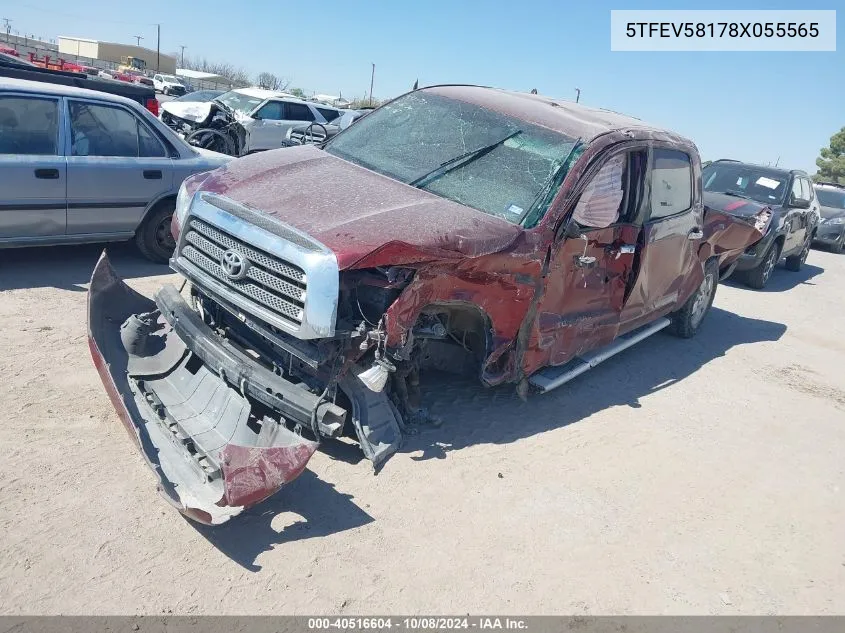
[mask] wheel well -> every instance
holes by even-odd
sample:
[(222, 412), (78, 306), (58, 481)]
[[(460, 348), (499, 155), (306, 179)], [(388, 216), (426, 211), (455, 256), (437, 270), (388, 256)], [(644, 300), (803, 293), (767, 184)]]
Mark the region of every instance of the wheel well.
[(774, 241), (774, 244), (777, 244), (779, 249), (782, 251), (783, 247), (785, 243), (785, 236), (783, 235), (777, 235)]
[(161, 208), (168, 205), (175, 205), (176, 198), (176, 194), (169, 194), (159, 199), (149, 206), (145, 212), (143, 217), (136, 228), (136, 232), (151, 215)]
[[(462, 351), (466, 362), (459, 364), (465, 370), (471, 367), (473, 372), (477, 372), (492, 349), (490, 318), (484, 310), (474, 304), (464, 303), (430, 304), (420, 311), (414, 330), (417, 338), (425, 338), (424, 360), (443, 360), (444, 356)], [(443, 325), (446, 333), (442, 336), (430, 336), (420, 333), (432, 331), (430, 327), (438, 322)], [(435, 362), (434, 365), (443, 364)]]

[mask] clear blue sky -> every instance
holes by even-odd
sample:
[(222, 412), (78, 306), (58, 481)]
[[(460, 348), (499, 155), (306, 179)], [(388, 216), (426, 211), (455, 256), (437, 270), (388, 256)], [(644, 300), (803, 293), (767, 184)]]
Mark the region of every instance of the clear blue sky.
[[(726, 157), (766, 163), (780, 158), (780, 165), (814, 171), (818, 151), (845, 123), (845, 43), (840, 36), (836, 53), (654, 53), (610, 52), (610, 8), (637, 8), (633, 2), (567, 2), (563, 0), (486, 0), (430, 0), (412, 3), (400, 1), (279, 3), (272, 0), (241, 2), (213, 0), (149, 0), (121, 5), (110, 0), (5, 2), (0, 17), (11, 18), (13, 30), (51, 37), (65, 35), (134, 43), (133, 35), (144, 35), (142, 44), (155, 49), (155, 21), (162, 22), (162, 52), (171, 52), (186, 44), (186, 54), (233, 63), (255, 73), (266, 70), (291, 79), (293, 86), (324, 93), (364, 96), (369, 87), (371, 63), (375, 63), (375, 97), (391, 97), (410, 89), (417, 78), (421, 85), (437, 83), (475, 83), (575, 99), (575, 86), (582, 90), (582, 103), (617, 110), (674, 130), (695, 140), (705, 160)], [(803, 9), (802, 3), (778, 1), (743, 3), (714, 1), (706, 5), (687, 3), (686, 8)], [(640, 6), (645, 9), (684, 9), (683, 2), (650, 1)], [(845, 10), (839, 1), (819, 0), (806, 9), (840, 9), (839, 23)]]

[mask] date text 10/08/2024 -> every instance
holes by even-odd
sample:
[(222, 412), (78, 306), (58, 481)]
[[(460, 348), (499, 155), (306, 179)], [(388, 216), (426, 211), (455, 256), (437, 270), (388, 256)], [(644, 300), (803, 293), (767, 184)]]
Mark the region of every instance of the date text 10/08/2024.
[(308, 630), (359, 630), (363, 629), (380, 630), (390, 629), (427, 630), (473, 629), (486, 630), (523, 630), (527, 629), (527, 623), (524, 619), (508, 617), (408, 617), (397, 618), (383, 617), (340, 617), (330, 618), (308, 618)]

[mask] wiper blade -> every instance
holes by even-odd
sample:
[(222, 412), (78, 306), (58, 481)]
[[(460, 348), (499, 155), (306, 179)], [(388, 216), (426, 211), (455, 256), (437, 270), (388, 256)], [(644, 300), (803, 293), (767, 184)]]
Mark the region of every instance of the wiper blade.
[(751, 197), (740, 192), (735, 191), (731, 190), (727, 190), (720, 193), (724, 193), (723, 194), (750, 200), (752, 199)]
[(421, 187), (447, 173), (452, 169), (469, 163), (483, 156), (522, 132), (522, 130), (516, 130), (498, 141), (455, 157), (444, 162), (434, 169), (408, 183), (410, 186)]

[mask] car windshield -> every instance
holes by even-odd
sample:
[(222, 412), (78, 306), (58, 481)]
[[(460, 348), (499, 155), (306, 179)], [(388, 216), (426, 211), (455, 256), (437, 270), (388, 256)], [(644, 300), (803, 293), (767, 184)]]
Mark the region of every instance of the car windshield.
[(533, 224), (542, 216), (554, 190), (559, 184), (577, 145), (576, 139), (469, 103), (430, 93), (417, 91), (399, 98), (372, 112), (334, 138), (325, 148), (329, 153), (390, 177), (514, 223)]
[(256, 106), (265, 100), (261, 97), (254, 97), (234, 91), (229, 91), (215, 99), (231, 109), (246, 115), (253, 110)]
[(178, 83), (181, 83), (179, 79), (175, 76), (171, 75), (161, 75), (161, 77), (162, 81)]
[(836, 209), (845, 209), (845, 190), (836, 190), (816, 188), (816, 192), (820, 205)]
[(703, 185), (705, 191), (719, 192), (746, 198), (765, 204), (782, 204), (785, 197), (788, 177), (784, 174), (766, 169), (740, 163), (716, 163), (708, 166), (702, 171)]

